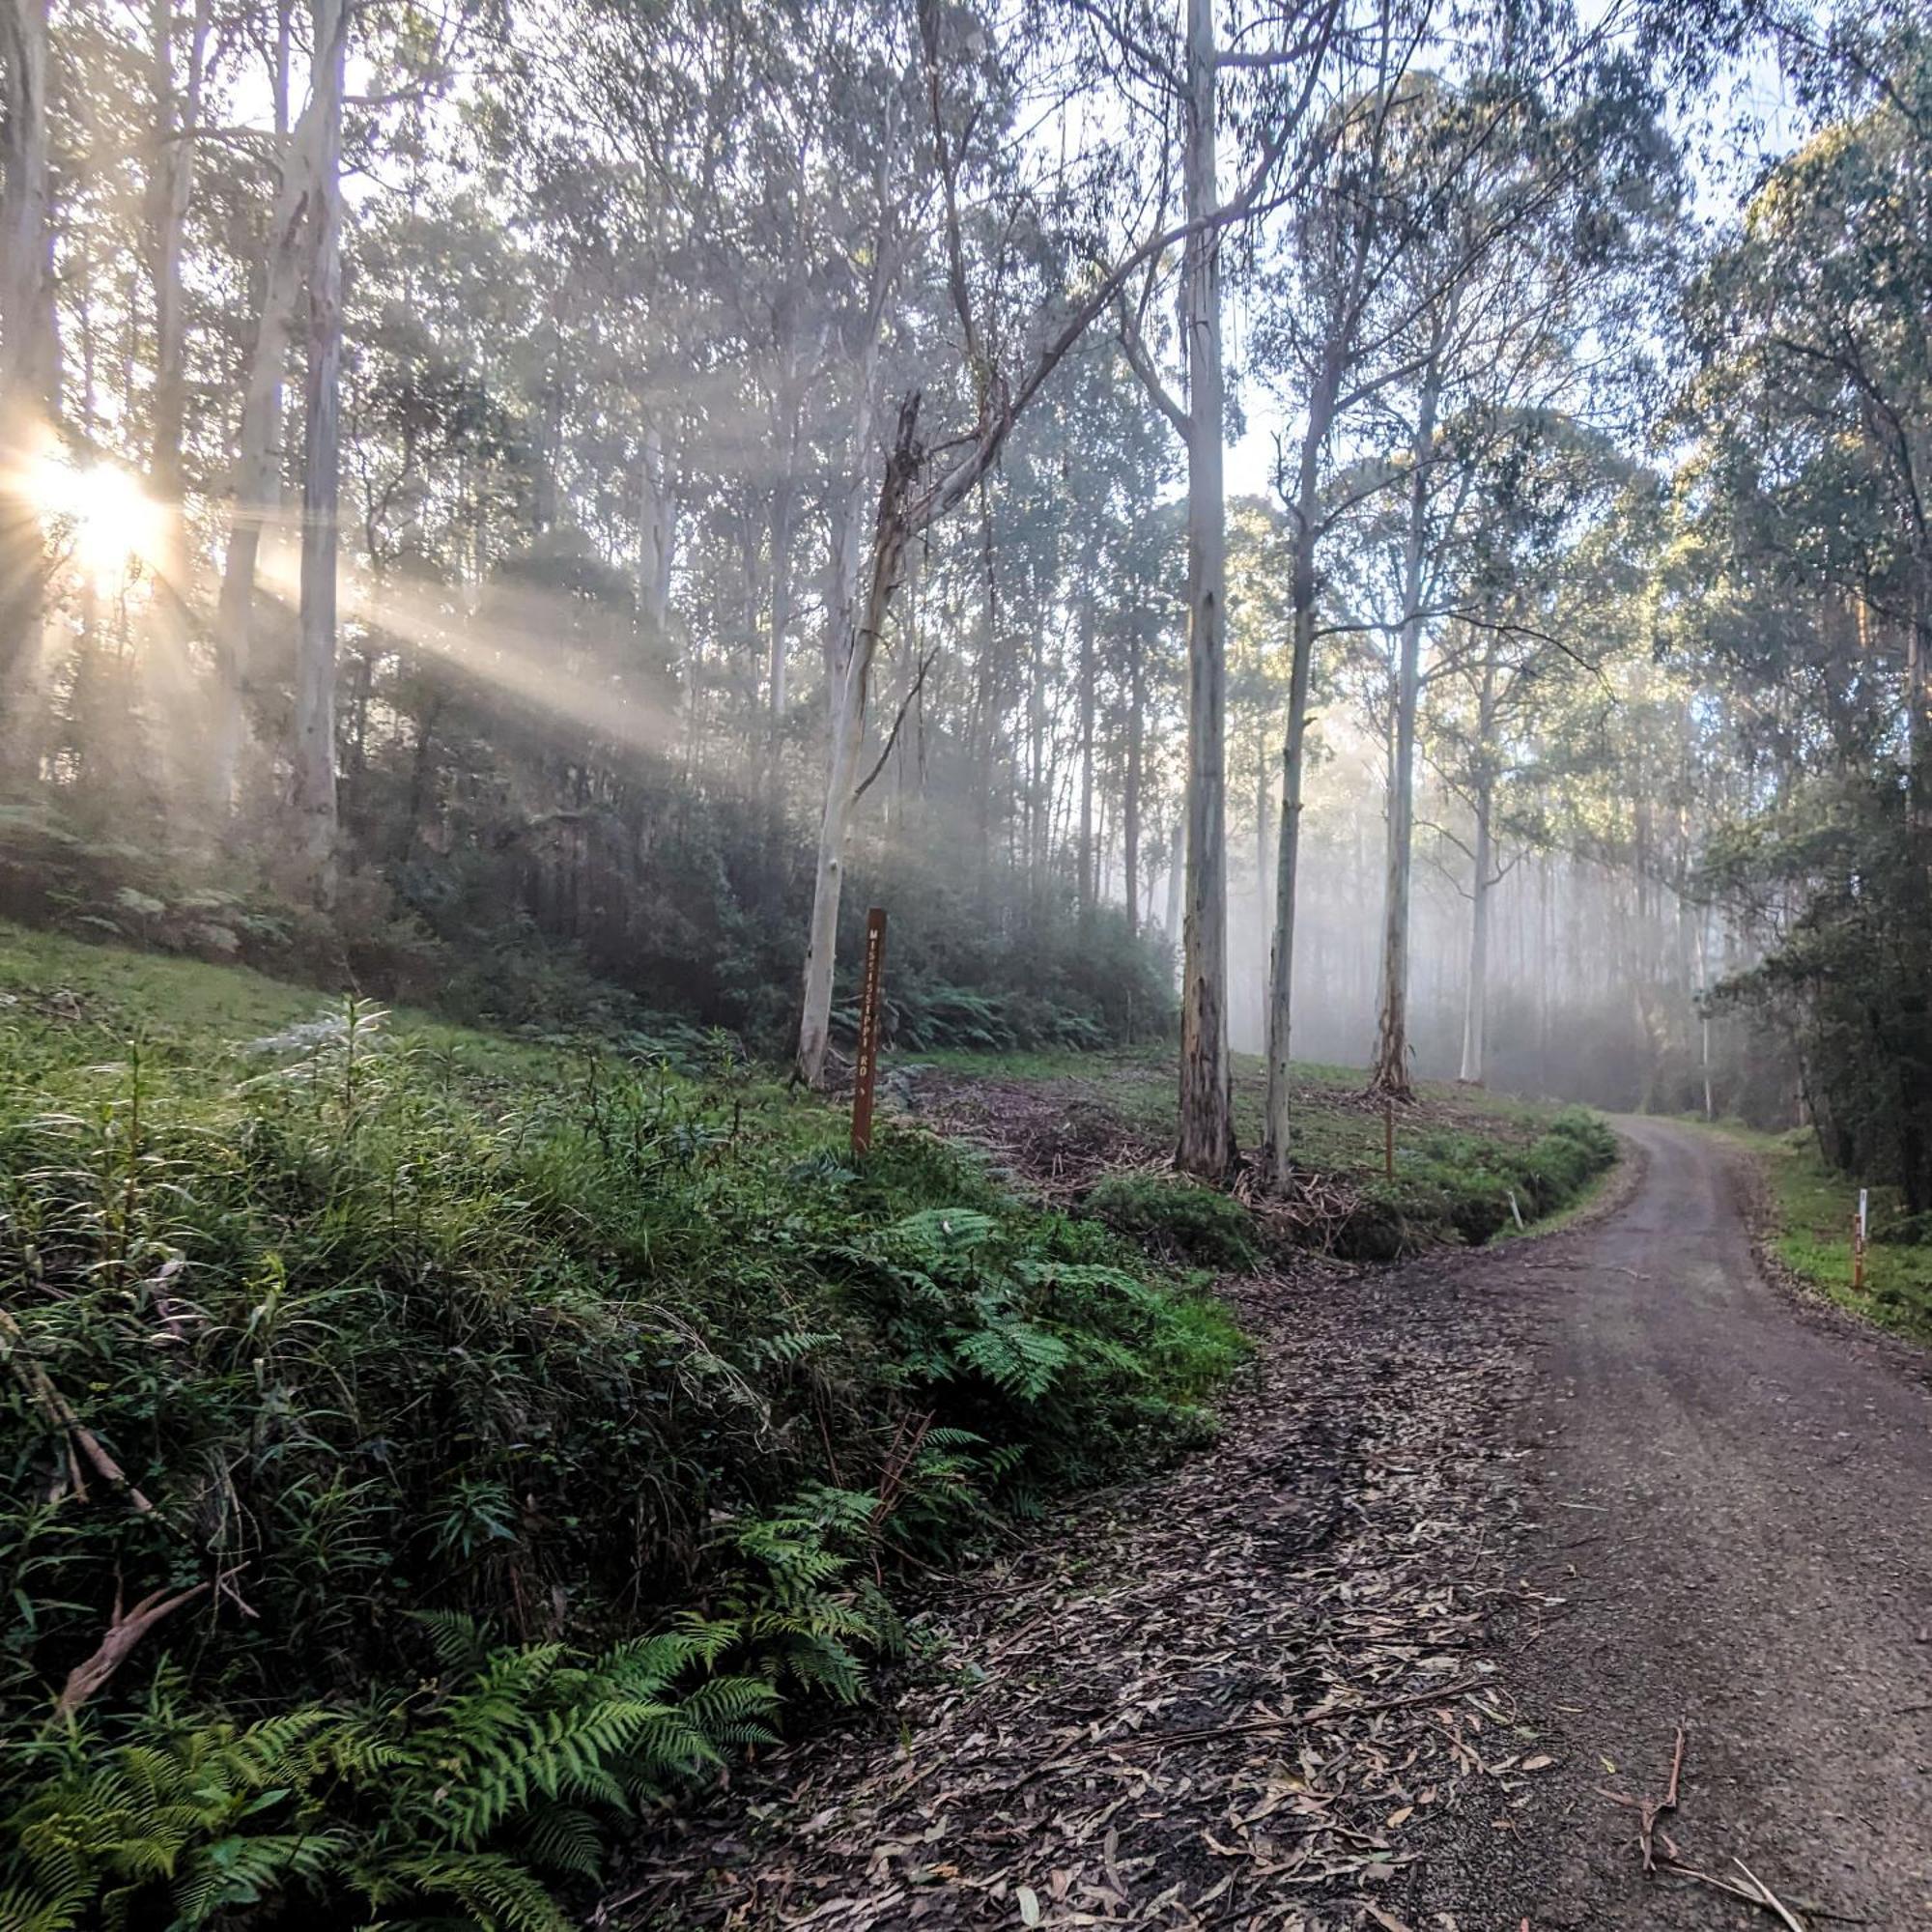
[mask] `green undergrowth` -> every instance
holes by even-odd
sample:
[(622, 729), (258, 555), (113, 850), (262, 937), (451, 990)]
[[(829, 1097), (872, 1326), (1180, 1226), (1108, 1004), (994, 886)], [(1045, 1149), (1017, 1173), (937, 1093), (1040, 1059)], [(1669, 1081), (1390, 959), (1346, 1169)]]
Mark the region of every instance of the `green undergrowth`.
[(815, 1703), (855, 1699), (900, 1643), (905, 1568), (952, 1562), (1057, 1491), (1159, 1459), (1199, 1438), (1238, 1343), (1226, 1314), (1164, 1278), (1104, 1223), (1021, 1204), (962, 1149), (890, 1125), (863, 1163), (847, 1157), (840, 1118), (693, 1037), (672, 1053), (548, 1049), (333, 1002), (241, 971), (93, 947), (0, 929), (0, 1925), (405, 1924), (560, 1927), (621, 1821)]
[(1126, 1174), (1103, 1178), (1087, 1195), (1084, 1207), (1108, 1224), (1194, 1265), (1236, 1271), (1252, 1270), (1259, 1263), (1263, 1252), (1255, 1217), (1241, 1204), (1215, 1188), (1178, 1176)]
[(1556, 1112), (1545, 1130), (1526, 1136), (1455, 1131), (1431, 1135), (1427, 1147), (1398, 1156), (1395, 1179), (1378, 1179), (1364, 1186), (1360, 1203), (1332, 1238), (1335, 1251), (1353, 1260), (1392, 1260), (1448, 1240), (1475, 1246), (1563, 1210), (1581, 1200), (1617, 1159), (1616, 1137), (1598, 1116), (1578, 1107)]
[(1726, 1122), (1715, 1129), (1753, 1151), (1765, 1176), (1775, 1221), (1770, 1242), (1776, 1256), (1798, 1276), (1835, 1302), (1883, 1326), (1923, 1342), (1932, 1342), (1932, 1218), (1905, 1216), (1895, 1188), (1873, 1184), (1869, 1190), (1867, 1245), (1862, 1288), (1855, 1287), (1852, 1223), (1858, 1206), (1859, 1179), (1826, 1165), (1813, 1131), (1802, 1128), (1776, 1136)]
[[(1424, 1084), (1415, 1102), (1397, 1109), (1394, 1175), (1387, 1174), (1384, 1113), (1364, 1095), (1361, 1070), (1297, 1064), (1293, 1096), (1293, 1158), (1304, 1173), (1344, 1183), (1347, 1210), (1317, 1224), (1296, 1223), (1292, 1238), (1320, 1245), (1344, 1259), (1383, 1263), (1446, 1243), (1477, 1245), (1577, 1206), (1617, 1160), (1616, 1137), (1595, 1113), (1459, 1089)], [(1076, 1055), (1037, 1051), (988, 1056), (947, 1054), (923, 1057), (951, 1071), (1059, 1087), (1155, 1146), (1171, 1144), (1177, 1127), (1173, 1048), (1152, 1047)], [(1231, 1198), (1183, 1182), (1131, 1176), (1101, 1180), (1086, 1204), (1104, 1218), (1196, 1264), (1241, 1268), (1270, 1243), (1266, 1224)], [(1264, 1081), (1261, 1062), (1238, 1054), (1235, 1063), (1236, 1128), (1240, 1147), (1252, 1151), (1262, 1138)]]

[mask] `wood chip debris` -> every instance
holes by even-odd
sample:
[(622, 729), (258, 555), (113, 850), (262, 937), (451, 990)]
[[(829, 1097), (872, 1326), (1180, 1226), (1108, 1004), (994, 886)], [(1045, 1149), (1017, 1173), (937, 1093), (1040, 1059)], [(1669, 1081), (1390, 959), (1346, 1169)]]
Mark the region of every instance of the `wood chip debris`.
[(1508, 1827), (1552, 1768), (1485, 1659), (1493, 1616), (1520, 1601), (1498, 1558), (1511, 1501), (1507, 1459), (1471, 1421), (1493, 1408), (1512, 1367), (1486, 1345), (1451, 1352), (1396, 1325), (1371, 1342), (1331, 1329), (1320, 1273), (1225, 1283), (1260, 1348), (1243, 1372), (1221, 1441), (1165, 1474), (1085, 1498), (1002, 1562), (936, 1586), (917, 1627), (923, 1660), (883, 1710), (769, 1753), (699, 1808), (662, 1821), (591, 1923), (621, 1928), (720, 1927), (728, 1932), (886, 1932), (889, 1927), (1143, 1926), (1239, 1932), (1460, 1932), (1452, 1913), (1418, 1908), (1431, 1843)]

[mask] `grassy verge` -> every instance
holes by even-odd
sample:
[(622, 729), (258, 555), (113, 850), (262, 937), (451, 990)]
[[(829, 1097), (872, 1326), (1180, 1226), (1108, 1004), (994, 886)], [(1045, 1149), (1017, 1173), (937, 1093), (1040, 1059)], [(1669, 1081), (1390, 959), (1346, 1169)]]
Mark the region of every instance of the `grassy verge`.
[(1056, 1490), (1160, 1458), (1200, 1435), (1237, 1342), (1220, 1305), (1191, 1296), (1103, 1224), (1018, 1202), (970, 1154), (920, 1129), (888, 1127), (864, 1164), (846, 1158), (841, 1117), (784, 1092), (701, 1036), (623, 1051), (524, 1044), (318, 997), (241, 971), (0, 929), (0, 1924), (437, 1921), (551, 1929), (576, 1922), (555, 1900), (591, 1876), (614, 1822), (781, 1722), (787, 1705), (858, 1696), (878, 1659), (899, 1647), (903, 1566), (947, 1562)]
[(1903, 1244), (1886, 1238), (1900, 1216), (1895, 1188), (1871, 1187), (1868, 1217), (1873, 1238), (1867, 1243), (1862, 1289), (1855, 1287), (1851, 1229), (1858, 1203), (1859, 1180), (1827, 1166), (1808, 1128), (1773, 1136), (1729, 1122), (1713, 1130), (1751, 1151), (1765, 1174), (1776, 1224), (1769, 1243), (1778, 1260), (1830, 1299), (1886, 1328), (1932, 1344), (1932, 1243)]
[[(1350, 1260), (1387, 1261), (1448, 1241), (1475, 1245), (1577, 1205), (1617, 1159), (1615, 1138), (1595, 1115), (1448, 1086), (1424, 1083), (1414, 1102), (1397, 1109), (1394, 1174), (1387, 1173), (1384, 1109), (1365, 1095), (1360, 1070), (1299, 1064), (1293, 1093), (1294, 1155), (1318, 1212), (1250, 1215), (1239, 1227), (1199, 1189), (1151, 1177), (1099, 1182), (1090, 1202), (1117, 1225), (1147, 1236), (1173, 1222), (1168, 1248), (1204, 1265), (1239, 1266), (1242, 1245), (1321, 1247)], [(1151, 1150), (1171, 1147), (1176, 1129), (1176, 1093), (1171, 1047), (1086, 1054), (927, 1055), (922, 1061), (960, 1079), (1015, 1084), (1063, 1099), (1085, 1121), (1098, 1115)], [(1262, 1140), (1264, 1070), (1258, 1058), (1235, 1057), (1235, 1108), (1237, 1139), (1249, 1151)]]

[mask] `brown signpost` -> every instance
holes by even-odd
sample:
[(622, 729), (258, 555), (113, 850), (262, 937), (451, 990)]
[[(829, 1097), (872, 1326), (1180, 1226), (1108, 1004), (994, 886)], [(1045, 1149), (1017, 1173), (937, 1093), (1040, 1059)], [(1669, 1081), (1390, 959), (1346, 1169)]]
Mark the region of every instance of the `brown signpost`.
[(868, 911), (851, 1125), (851, 1151), (856, 1155), (865, 1155), (870, 1147), (881, 1015), (881, 980), (887, 916), (883, 908), (874, 907)]

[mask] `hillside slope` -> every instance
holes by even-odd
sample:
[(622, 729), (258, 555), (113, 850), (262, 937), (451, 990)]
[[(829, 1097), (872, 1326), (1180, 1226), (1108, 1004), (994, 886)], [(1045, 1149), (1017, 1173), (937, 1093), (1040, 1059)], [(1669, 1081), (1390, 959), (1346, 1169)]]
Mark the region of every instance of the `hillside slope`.
[[(253, 1904), (279, 1923), (437, 1908), (491, 1926), (565, 1924), (553, 1894), (590, 1875), (620, 1820), (802, 1709), (861, 1696), (879, 1661), (904, 1650), (902, 1578), (969, 1554), (1066, 1488), (1167, 1459), (1210, 1434), (1208, 1404), (1238, 1352), (1233, 1320), (1130, 1237), (1191, 1260), (1168, 1218), (1021, 1197), (978, 1151), (899, 1119), (854, 1163), (838, 1111), (775, 1086), (723, 1039), (695, 1035), (605, 1047), (509, 1040), (317, 997), (248, 973), (8, 930), (0, 947), (0, 1184), (6, 1191), (0, 1441), (11, 1501), (0, 1513), (0, 1715), (14, 1739), (0, 1801), (0, 1902), (29, 1924), (81, 1923), (106, 1894), (192, 1924)], [(1244, 1208), (1210, 1195), (1233, 1249), (1208, 1264), (1253, 1264), (1267, 1243)]]

